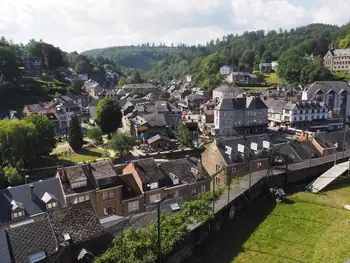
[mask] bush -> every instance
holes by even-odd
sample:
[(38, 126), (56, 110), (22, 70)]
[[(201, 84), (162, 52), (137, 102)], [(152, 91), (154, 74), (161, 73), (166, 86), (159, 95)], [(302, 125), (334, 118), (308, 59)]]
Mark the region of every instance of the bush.
[(18, 185), (22, 183), (22, 177), (16, 168), (9, 167), (5, 167), (3, 170), (6, 178), (8, 182), (12, 185)]

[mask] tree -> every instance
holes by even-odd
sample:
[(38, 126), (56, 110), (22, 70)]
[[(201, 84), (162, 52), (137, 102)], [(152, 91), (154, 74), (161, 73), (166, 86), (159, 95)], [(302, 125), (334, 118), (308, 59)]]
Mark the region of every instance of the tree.
[(169, 92), (165, 91), (161, 91), (160, 94), (160, 98), (166, 100), (167, 100), (171, 97), (170, 96)]
[(320, 81), (331, 80), (333, 79), (333, 75), (331, 73), (328, 69), (324, 67), (323, 63), (322, 58), (316, 57), (313, 61), (309, 61), (307, 65), (303, 67), (301, 71), (300, 82), (307, 84), (309, 83), (313, 83), (316, 81)]
[(141, 76), (139, 72), (139, 71), (136, 70), (131, 76), (130, 78), (130, 82), (135, 84), (140, 83), (144, 82), (143, 81), (141, 78)]
[(121, 156), (125, 156), (129, 154), (130, 150), (134, 149), (133, 148), (136, 144), (136, 139), (135, 137), (131, 137), (129, 134), (121, 132), (114, 135), (108, 144), (108, 148), (115, 151)]
[(82, 147), (84, 143), (82, 130), (81, 127), (79, 120), (80, 119), (76, 116), (73, 116), (70, 123), (69, 130), (69, 135), (68, 140), (69, 144), (71, 147), (75, 152), (79, 151)]
[(83, 85), (84, 85), (83, 81), (80, 80), (76, 78), (74, 78), (71, 83), (69, 90), (73, 93), (77, 95), (81, 94)]
[(92, 72), (92, 68), (90, 64), (84, 60), (79, 60), (81, 61), (77, 62), (75, 69), (76, 73), (80, 74), (82, 73), (86, 73), (90, 74)]
[(346, 37), (340, 40), (339, 47), (344, 49), (349, 48), (350, 48), (350, 35), (349, 33)]
[(121, 77), (118, 82), (118, 87), (120, 88), (127, 84), (127, 79), (125, 77)]
[(184, 122), (181, 119), (179, 122), (178, 129), (177, 138), (179, 141), (181, 145), (190, 147), (191, 146), (193, 145), (193, 138), (191, 133)]
[(33, 39), (31, 39), (24, 47), (23, 52), (23, 56), (26, 57), (38, 57), (42, 58), (43, 56), (43, 42), (39, 41), (39, 42)]
[(9, 167), (5, 167), (3, 168), (4, 174), (8, 182), (13, 186), (21, 184), (21, 183), (23, 180), (22, 176), (20, 174), (16, 168)]
[(95, 127), (90, 129), (87, 131), (87, 137), (92, 140), (99, 143), (102, 141), (102, 134), (103, 134), (100, 128), (99, 127)]
[(25, 122), (34, 124), (37, 132), (37, 135), (36, 140), (32, 141), (32, 143), (34, 147), (36, 157), (43, 156), (48, 156), (52, 151), (56, 145), (56, 142), (54, 128), (52, 123), (46, 116), (36, 115), (31, 115), (24, 118)]
[(108, 134), (110, 137), (110, 133), (115, 132), (121, 124), (122, 119), (122, 115), (120, 107), (117, 100), (113, 98), (110, 98), (106, 97), (104, 98), (98, 102), (96, 109), (96, 116), (95, 120), (97, 124), (100, 128), (102, 132)]
[(11, 47), (1, 46), (0, 47), (0, 78), (12, 84), (13, 84), (19, 79), (20, 75), (19, 69), (16, 60), (16, 55), (14, 51)]

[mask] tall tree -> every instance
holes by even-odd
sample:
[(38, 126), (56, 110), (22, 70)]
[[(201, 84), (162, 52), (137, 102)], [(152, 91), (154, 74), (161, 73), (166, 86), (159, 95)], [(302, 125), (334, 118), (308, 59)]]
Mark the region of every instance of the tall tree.
[(25, 122), (34, 124), (37, 131), (37, 140), (33, 141), (34, 148), (36, 157), (43, 156), (48, 156), (54, 148), (56, 144), (54, 128), (52, 123), (46, 116), (36, 115), (31, 115), (24, 118)]
[(17, 62), (16, 61), (16, 56), (15, 52), (11, 47), (5, 46), (0, 46), (0, 78), (2, 78), (2, 80), (5, 80), (13, 84), (19, 79), (20, 73)]
[(136, 143), (136, 139), (135, 137), (131, 137), (129, 134), (125, 133), (121, 132), (123, 133), (118, 133), (114, 135), (110, 141), (108, 143), (108, 147), (112, 150), (116, 151), (120, 156), (125, 156), (129, 154), (130, 150), (132, 150)]
[(122, 119), (122, 113), (119, 105), (117, 100), (113, 98), (104, 97), (106, 98), (104, 98), (98, 102), (96, 109), (96, 116), (95, 120), (98, 125), (103, 133), (107, 133), (110, 136), (111, 133), (114, 132), (120, 127)]
[(177, 138), (179, 141), (181, 145), (186, 146), (192, 146), (193, 144), (193, 138), (191, 133), (184, 122), (181, 119), (179, 122), (178, 129)]
[(70, 123), (69, 132), (69, 136), (68, 140), (69, 144), (74, 151), (76, 152), (80, 150), (84, 144), (83, 135), (80, 122), (78, 117), (77, 116), (73, 116)]
[(346, 37), (340, 40), (339, 47), (344, 49), (349, 48), (350, 48), (350, 35), (349, 33)]

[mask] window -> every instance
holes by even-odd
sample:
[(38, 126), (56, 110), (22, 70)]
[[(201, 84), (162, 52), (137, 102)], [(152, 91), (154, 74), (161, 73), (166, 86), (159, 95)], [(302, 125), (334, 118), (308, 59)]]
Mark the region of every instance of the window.
[(19, 212), (14, 212), (12, 213), (13, 217), (13, 219), (21, 217), (25, 216), (24, 215), (24, 211), (17, 211)]
[(197, 194), (197, 190), (198, 189), (194, 188), (191, 193), (192, 195), (196, 195)]
[(113, 214), (113, 210), (115, 210), (115, 208), (113, 207), (106, 207), (108, 208), (104, 208), (104, 214), (105, 216)]
[(322, 112), (325, 113), (326, 111), (326, 109), (323, 109)]
[(297, 117), (294, 117), (294, 121), (297, 121)]
[(299, 117), (299, 121), (302, 121), (304, 119), (301, 117)]
[(89, 199), (89, 195), (85, 195), (85, 201), (88, 201)]
[(150, 203), (154, 203), (160, 200), (161, 200), (161, 194), (159, 193), (151, 195), (150, 195), (149, 199), (150, 197)]
[(216, 165), (216, 171), (217, 173), (220, 169), (220, 165)]
[(232, 168), (232, 173), (235, 174), (237, 172), (237, 168), (235, 167)]
[(314, 120), (314, 116), (311, 116), (311, 120)]
[(80, 203), (85, 201), (85, 197), (84, 196), (80, 196), (78, 197), (79, 203)]
[(158, 182), (155, 182), (150, 184), (150, 189), (157, 189), (158, 187)]
[(307, 121), (308, 120), (308, 116), (305, 116), (305, 120)]
[(112, 191), (105, 191), (107, 192), (103, 192), (103, 200), (107, 200), (114, 199), (115, 197), (115, 193)]
[(219, 177), (215, 177), (215, 180), (216, 184), (220, 184), (220, 178)]
[(77, 204), (78, 203), (78, 199), (79, 198), (75, 197), (73, 199), (73, 204)]
[(207, 186), (203, 185), (201, 187), (201, 192), (206, 192), (206, 187)]
[(58, 207), (57, 206), (57, 202), (52, 202), (47, 204), (47, 209), (50, 209)]
[(303, 110), (299, 110), (301, 111), (298, 113), (303, 114)]
[(325, 115), (322, 115), (322, 118), (325, 119)]
[(128, 205), (128, 210), (129, 212), (138, 211), (139, 209), (139, 201), (135, 201), (133, 202), (129, 202)]
[(294, 111), (295, 116), (297, 113), (297, 111)]
[(35, 263), (40, 261), (45, 258), (46, 258), (46, 253), (43, 251), (39, 252), (33, 254), (29, 256), (29, 263)]
[(257, 163), (257, 168), (261, 168), (262, 167), (262, 163), (260, 162)]

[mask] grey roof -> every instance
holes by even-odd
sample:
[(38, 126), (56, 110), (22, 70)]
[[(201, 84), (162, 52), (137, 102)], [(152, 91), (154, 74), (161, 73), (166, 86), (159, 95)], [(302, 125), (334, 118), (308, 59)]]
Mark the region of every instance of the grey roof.
[(73, 243), (77, 243), (89, 240), (95, 237), (100, 236), (104, 234), (103, 228), (98, 218), (95, 213), (90, 201), (86, 201), (75, 205), (59, 209), (48, 213), (54, 234), (59, 243), (64, 242), (64, 238), (63, 234), (68, 233), (70, 236)]
[(221, 99), (219, 103), (217, 104), (216, 109), (219, 110), (231, 111), (236, 110), (242, 110), (247, 109), (251, 110), (262, 109), (266, 109), (267, 107), (260, 97), (245, 97), (241, 98), (235, 98), (231, 99), (227, 98)]
[(12, 204), (11, 206), (12, 199), (23, 204), (25, 212), (25, 216), (30, 216), (41, 213), (46, 211), (46, 207), (45, 203), (41, 200), (42, 196), (47, 192), (55, 196), (60, 206), (65, 206), (65, 200), (63, 196), (63, 193), (59, 179), (55, 178), (32, 183), (34, 189), (35, 199), (31, 200), (30, 196), (30, 192), (29, 185), (24, 185), (13, 187), (6, 189), (0, 190), (0, 206), (1, 210), (0, 215), (0, 222), (3, 223), (12, 222), (11, 214)]
[(0, 258), (2, 263), (11, 263), (11, 260), (9, 248), (6, 234), (5, 230), (0, 230)]
[(147, 115), (143, 115), (143, 119), (148, 123), (150, 127), (159, 126), (157, 127), (166, 126), (166, 122), (165, 118), (163, 114), (149, 114)]
[(48, 218), (42, 220), (14, 228), (6, 230), (8, 236), (11, 249), (14, 260), (17, 263), (27, 263), (29, 256), (35, 253), (43, 251), (48, 255), (49, 255), (57, 251), (58, 245), (54, 234)]
[(164, 140), (169, 142), (171, 141), (168, 137), (157, 134), (158, 135), (152, 136), (154, 137), (149, 138), (147, 142), (149, 143), (147, 144), (150, 144), (159, 140)]
[(108, 161), (105, 161), (93, 163), (90, 166), (93, 174), (96, 179), (106, 178), (117, 175), (110, 160), (106, 160)]
[(96, 99), (93, 98), (89, 104), (89, 106), (95, 106), (96, 107), (99, 101), (100, 100)]
[(168, 112), (169, 110), (168, 111), (168, 106), (166, 101), (156, 101), (155, 103), (155, 107), (158, 113), (161, 112)]
[(30, 104), (32, 105), (27, 105), (28, 110), (32, 113), (37, 113), (43, 110), (44, 110), (44, 109), (43, 105), (39, 104)]
[(157, 89), (157, 87), (152, 84), (148, 83), (144, 83), (140, 84), (128, 84), (123, 87), (123, 89)]
[(227, 93), (232, 93), (239, 94), (244, 92), (244, 90), (238, 87), (222, 86), (221, 86), (217, 88), (212, 91)]
[[(193, 158), (185, 158), (183, 159), (179, 159), (167, 162), (160, 164), (160, 168), (165, 174), (169, 175), (169, 173), (171, 173), (179, 177), (181, 183), (186, 183), (191, 184), (201, 180), (210, 179), (209, 175), (201, 163), (200, 160)], [(193, 172), (191, 168), (195, 168), (198, 172), (197, 174)]]
[(269, 109), (271, 109), (275, 112), (277, 113), (278, 112), (282, 113), (282, 111), (285, 107), (288, 102), (284, 100), (280, 100), (272, 98), (273, 99), (269, 98), (271, 99), (266, 100), (265, 103)]
[(334, 56), (336, 57), (349, 56), (350, 56), (350, 48), (346, 48), (348, 49), (336, 49), (332, 51)]
[(153, 158), (149, 158), (147, 159), (133, 161), (133, 164), (136, 170), (137, 171), (142, 182), (146, 184), (149, 183), (157, 182), (160, 180), (168, 178), (161, 172)]
[(345, 91), (350, 94), (350, 88), (346, 82), (338, 81), (317, 81), (309, 86), (307, 89), (307, 94), (309, 99), (318, 92), (327, 93), (331, 91), (332, 90), (336, 93), (338, 94), (343, 91)]

